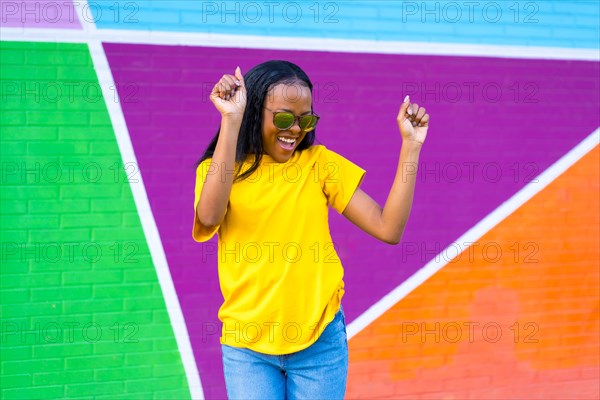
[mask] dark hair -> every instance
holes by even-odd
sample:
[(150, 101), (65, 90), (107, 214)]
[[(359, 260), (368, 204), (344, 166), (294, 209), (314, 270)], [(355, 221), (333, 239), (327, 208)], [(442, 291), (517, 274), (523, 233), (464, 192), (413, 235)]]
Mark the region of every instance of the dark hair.
[[(255, 66), (244, 75), (244, 80), (247, 92), (247, 100), (238, 138), (235, 157), (237, 164), (235, 181), (242, 180), (249, 176), (259, 167), (263, 152), (262, 132), (264, 103), (270, 89), (278, 84), (288, 84), (299, 83), (307, 86), (312, 94), (313, 85), (304, 71), (299, 67), (291, 62), (279, 60), (271, 60)], [(197, 166), (203, 161), (213, 156), (219, 136), (220, 128), (197, 163)], [(298, 145), (295, 151), (301, 151), (308, 148), (315, 142), (315, 129), (306, 134), (303, 140)], [(248, 155), (255, 155), (254, 160), (250, 168), (240, 174), (241, 163), (245, 160)]]

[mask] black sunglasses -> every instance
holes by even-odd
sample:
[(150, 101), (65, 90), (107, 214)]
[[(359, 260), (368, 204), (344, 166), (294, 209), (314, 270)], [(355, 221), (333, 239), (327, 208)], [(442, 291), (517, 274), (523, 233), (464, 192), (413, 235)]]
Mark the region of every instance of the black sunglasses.
[(307, 132), (314, 130), (318, 122), (320, 117), (315, 114), (310, 114), (299, 116), (297, 116), (290, 112), (284, 112), (286, 111), (278, 112), (266, 108), (273, 113), (273, 123), (276, 128), (280, 130), (286, 130), (290, 128), (297, 122), (301, 130)]

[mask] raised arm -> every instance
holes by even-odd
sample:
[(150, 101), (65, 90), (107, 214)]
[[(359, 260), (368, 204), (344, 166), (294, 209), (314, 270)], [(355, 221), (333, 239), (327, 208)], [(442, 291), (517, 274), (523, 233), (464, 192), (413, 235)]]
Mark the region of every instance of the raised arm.
[(411, 104), (407, 95), (400, 108), (397, 120), (402, 137), (402, 144), (395, 178), (385, 204), (383, 208), (362, 190), (358, 188), (343, 212), (344, 216), (367, 233), (380, 240), (390, 244), (399, 244), (411, 211), (416, 180), (418, 161), (421, 148), (425, 140), (429, 124), (429, 116), (424, 108), (419, 108), (418, 104)]
[(205, 180), (197, 207), (196, 212), (199, 221), (203, 227), (209, 230), (221, 224), (226, 212), (234, 177), (231, 173), (222, 174), (221, 171), (234, 171), (237, 142), (246, 103), (246, 91), (242, 74), (238, 66), (234, 75), (224, 75), (211, 92), (210, 99), (221, 114), (221, 123), (219, 136), (212, 159), (214, 173), (208, 173)]

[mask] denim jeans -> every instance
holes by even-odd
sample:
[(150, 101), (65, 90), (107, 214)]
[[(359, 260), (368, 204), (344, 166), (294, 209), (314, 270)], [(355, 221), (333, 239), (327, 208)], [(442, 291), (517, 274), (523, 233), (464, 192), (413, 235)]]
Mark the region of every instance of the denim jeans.
[(222, 354), (228, 399), (290, 399), (344, 399), (348, 369), (348, 352), (347, 337), (344, 313), (341, 305), (332, 322), (328, 324), (319, 338), (307, 348), (294, 353), (283, 355), (268, 355), (245, 348), (237, 348), (222, 344)]

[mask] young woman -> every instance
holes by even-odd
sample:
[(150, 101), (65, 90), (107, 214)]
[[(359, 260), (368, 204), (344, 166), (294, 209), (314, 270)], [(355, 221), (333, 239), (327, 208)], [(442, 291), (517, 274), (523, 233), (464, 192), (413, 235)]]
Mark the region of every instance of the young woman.
[(312, 82), (299, 67), (287, 61), (268, 61), (253, 68), (243, 77), (238, 66), (234, 75), (223, 75), (209, 97), (221, 115), (220, 129), (201, 159), (197, 169), (193, 236), (196, 241), (207, 241), (218, 231), (218, 268), (220, 285), (224, 300), (218, 315), (223, 324), (221, 340), (227, 395), (233, 399), (343, 399), (345, 392), (348, 367), (348, 350), (344, 315), (341, 300), (344, 293), (343, 269), (329, 232), (328, 206), (332, 207), (368, 234), (387, 243), (397, 244), (400, 240), (412, 206), (418, 157), (428, 129), (429, 115), (406, 97), (401, 105), (397, 120), (403, 141), (395, 179), (383, 209), (359, 187), (366, 171), (322, 145), (313, 145), (318, 117), (312, 110)]

